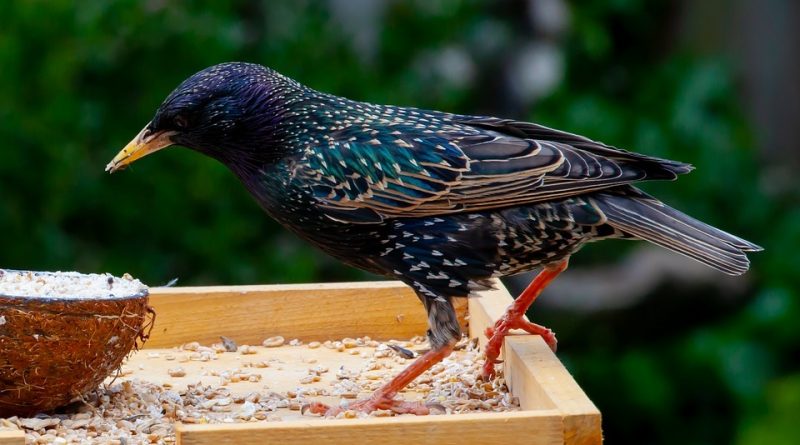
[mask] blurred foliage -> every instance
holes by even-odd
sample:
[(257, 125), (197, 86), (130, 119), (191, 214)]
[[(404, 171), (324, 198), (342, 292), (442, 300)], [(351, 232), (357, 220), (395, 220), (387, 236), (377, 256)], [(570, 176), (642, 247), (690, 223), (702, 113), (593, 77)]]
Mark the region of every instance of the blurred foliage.
[[(0, 233), (4, 233), (0, 266), (18, 269), (129, 272), (156, 286), (178, 276), (181, 284), (228, 284), (362, 279), (367, 277), (311, 250), (264, 215), (230, 173), (213, 161), (181, 149), (166, 150), (111, 178), (102, 171), (105, 164), (150, 118), (160, 101), (186, 76), (209, 65), (234, 59), (266, 64), (317, 89), (369, 101), (473, 113), (492, 113), (533, 120), (644, 153), (693, 163), (699, 170), (675, 183), (647, 185), (647, 190), (693, 215), (764, 245), (766, 253), (755, 255), (748, 297), (719, 308), (719, 298), (687, 300), (669, 297), (670, 289), (641, 305), (610, 314), (551, 316), (565, 346), (561, 356), (602, 412), (609, 443), (788, 443), (800, 405), (799, 325), (800, 210), (796, 206), (798, 190), (775, 190), (757, 153), (740, 103), (733, 67), (722, 57), (695, 54), (672, 39), (675, 3), (662, 0), (575, 1), (566, 34), (554, 37), (566, 67), (559, 84), (534, 105), (513, 100), (505, 81), (518, 49), (538, 35), (522, 12), (530, 6), (523, 1), (389, 1), (373, 23), (345, 21), (331, 12), (340, 2), (167, 1), (33, 1), (0, 3)], [(574, 264), (592, 265), (622, 254), (629, 244), (599, 243), (577, 255)], [(371, 54), (355, 44), (366, 25), (374, 28)], [(444, 54), (468, 57), (465, 68), (454, 73)]]

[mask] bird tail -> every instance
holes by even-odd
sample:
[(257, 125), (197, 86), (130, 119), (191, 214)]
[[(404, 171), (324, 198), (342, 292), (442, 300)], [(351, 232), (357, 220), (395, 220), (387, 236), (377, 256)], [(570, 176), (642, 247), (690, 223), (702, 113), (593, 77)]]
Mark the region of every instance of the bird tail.
[(695, 219), (632, 187), (614, 191), (598, 193), (594, 197), (598, 206), (606, 216), (608, 224), (629, 236), (639, 238), (687, 256), (729, 275), (741, 275), (749, 269), (749, 261), (745, 253), (764, 250), (759, 246), (725, 232)]

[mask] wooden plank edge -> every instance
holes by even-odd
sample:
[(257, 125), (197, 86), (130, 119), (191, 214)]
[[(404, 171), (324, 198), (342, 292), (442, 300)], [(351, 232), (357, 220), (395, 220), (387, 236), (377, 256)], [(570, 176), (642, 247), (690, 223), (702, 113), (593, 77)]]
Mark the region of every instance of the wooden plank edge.
[(563, 415), (564, 438), (565, 444), (574, 445), (602, 444), (602, 432), (601, 413), (580, 387), (568, 371), (540, 336), (522, 335), (506, 337), (504, 346), (506, 359), (504, 363), (507, 382), (514, 393), (519, 396), (522, 410), (542, 406), (558, 410)]
[(388, 445), (427, 444), (453, 444), (466, 445), (491, 443), (516, 444), (551, 445), (563, 443), (563, 428), (560, 413), (556, 410), (542, 410), (499, 413), (459, 414), (461, 415), (352, 419), (300, 422), (268, 422), (233, 424), (176, 424), (177, 445), (198, 445), (251, 443), (255, 444), (281, 442), (340, 444), (367, 443), (379, 443)]
[(153, 287), (149, 289), (151, 296), (194, 294), (221, 294), (238, 293), (243, 294), (254, 293), (264, 293), (262, 294), (289, 292), (306, 292), (320, 294), (332, 290), (362, 290), (366, 291), (375, 290), (394, 289), (412, 296), (414, 295), (413, 290), (403, 283), (395, 280), (381, 281), (344, 282), (322, 283), (273, 284), (243, 285), (193, 286)]
[(530, 337), (534, 336), (515, 336), (514, 339), (507, 338), (504, 347), (505, 352), (504, 356), (503, 369), (506, 382), (514, 395), (519, 398), (520, 406), (523, 410), (540, 409), (559, 409), (556, 402), (550, 396), (545, 386), (552, 382), (545, 382), (539, 379), (533, 369), (543, 363), (553, 366), (551, 360), (558, 362), (554, 355), (546, 356), (539, 356), (531, 354), (524, 354), (519, 352), (517, 338)]
[(0, 432), (0, 445), (25, 445), (25, 435), (24, 431), (20, 430), (4, 430)]
[[(145, 348), (173, 347), (189, 341), (207, 343), (219, 341), (219, 335), (226, 335), (241, 344), (257, 344), (267, 337), (281, 335), (287, 339), (296, 338), (304, 341), (336, 339), (368, 335), (378, 340), (405, 339), (415, 335), (424, 335), (427, 329), (427, 318), (422, 304), (411, 289), (398, 281), (238, 286), (151, 288), (150, 304), (155, 308), (157, 315), (155, 327)], [(468, 302), (458, 298), (454, 303), (461, 322), (465, 323)]]

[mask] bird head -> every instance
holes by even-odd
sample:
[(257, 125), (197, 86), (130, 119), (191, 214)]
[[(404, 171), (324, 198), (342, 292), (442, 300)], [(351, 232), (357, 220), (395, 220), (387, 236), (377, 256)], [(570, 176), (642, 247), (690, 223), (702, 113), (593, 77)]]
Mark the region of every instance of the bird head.
[(234, 62), (220, 64), (204, 69), (185, 80), (161, 104), (152, 120), (120, 151), (106, 167), (106, 171), (111, 173), (124, 168), (142, 157), (173, 145), (181, 145), (223, 160), (237, 156), (237, 151), (253, 149), (253, 141), (264, 141), (275, 121), (273, 102), (279, 99), (277, 92), (293, 81), (263, 66), (247, 63)]

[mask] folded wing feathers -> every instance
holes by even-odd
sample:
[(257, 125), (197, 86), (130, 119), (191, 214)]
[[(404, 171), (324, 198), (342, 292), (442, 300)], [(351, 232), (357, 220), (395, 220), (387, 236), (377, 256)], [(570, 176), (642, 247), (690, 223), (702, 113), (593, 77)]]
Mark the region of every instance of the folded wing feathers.
[(470, 145), (461, 140), (460, 146), (470, 160), (470, 170), (463, 174), (459, 183), (453, 185), (445, 198), (460, 208), (475, 210), (545, 201), (598, 190), (647, 178), (647, 172), (630, 163), (616, 162), (588, 152), (584, 152), (564, 143), (544, 140), (523, 139), (501, 135), (491, 141)]
[(615, 161), (640, 163), (640, 168), (648, 170), (648, 179), (673, 179), (679, 174), (687, 173), (693, 169), (691, 165), (681, 162), (653, 157), (616, 148), (590, 139), (582, 136), (550, 128), (542, 125), (505, 119), (485, 117), (460, 116), (458, 121), (471, 126), (514, 136), (520, 138), (551, 141), (569, 145), (578, 150)]
[(583, 137), (533, 124), (490, 118), (466, 118), (455, 116), (455, 124), (471, 126), (473, 130), (449, 135), (432, 133), (411, 138), (393, 134), (392, 140), (373, 144), (368, 141), (340, 141), (328, 146), (310, 147), (306, 154), (307, 174), (315, 177), (314, 193), (324, 208), (343, 210), (336, 214), (342, 217), (351, 214), (362, 218), (371, 212), (347, 212), (357, 208), (371, 209), (378, 217), (407, 217), (488, 209), (541, 202), (609, 188), (646, 179), (670, 179), (691, 169), (686, 164), (649, 157), (616, 149)]

